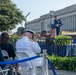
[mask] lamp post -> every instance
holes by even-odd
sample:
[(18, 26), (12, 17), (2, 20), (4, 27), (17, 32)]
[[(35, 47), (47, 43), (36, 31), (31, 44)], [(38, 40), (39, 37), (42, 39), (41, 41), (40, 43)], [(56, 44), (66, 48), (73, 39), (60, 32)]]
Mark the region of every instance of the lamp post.
[[(29, 12), (25, 17), (27, 22), (27, 17), (29, 16), (31, 12)], [(25, 24), (25, 30), (26, 28), (26, 22)]]

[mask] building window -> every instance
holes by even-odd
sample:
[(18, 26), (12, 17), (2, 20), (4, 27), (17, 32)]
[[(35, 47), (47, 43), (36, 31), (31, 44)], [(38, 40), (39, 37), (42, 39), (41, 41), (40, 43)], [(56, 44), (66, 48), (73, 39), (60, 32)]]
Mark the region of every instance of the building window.
[(41, 22), (41, 31), (44, 30), (44, 22)]

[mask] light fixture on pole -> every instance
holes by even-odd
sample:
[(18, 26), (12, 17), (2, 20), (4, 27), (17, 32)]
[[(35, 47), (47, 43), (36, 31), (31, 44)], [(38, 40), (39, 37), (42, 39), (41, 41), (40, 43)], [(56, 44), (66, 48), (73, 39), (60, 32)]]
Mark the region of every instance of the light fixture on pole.
[[(29, 12), (25, 17), (27, 22), (27, 17), (29, 16), (31, 12)], [(26, 22), (25, 24), (25, 30), (26, 28)]]

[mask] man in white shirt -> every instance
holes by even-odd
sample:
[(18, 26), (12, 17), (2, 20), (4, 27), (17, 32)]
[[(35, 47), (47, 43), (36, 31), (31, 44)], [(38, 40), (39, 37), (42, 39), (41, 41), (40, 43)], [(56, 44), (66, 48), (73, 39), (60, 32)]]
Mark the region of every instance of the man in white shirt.
[[(41, 48), (40, 47), (36, 41), (33, 35), (34, 35), (34, 32), (31, 30), (26, 30), (26, 32), (25, 32), (23, 37), (16, 42), (16, 51), (19, 52), (24, 52), (28, 54), (30, 58), (31, 57), (36, 56), (38, 55), (36, 54), (41, 52)], [(43, 67), (43, 58), (42, 57), (32, 60), (32, 62), (35, 67), (40, 66), (38, 67)], [(28, 69), (30, 70), (31, 75), (37, 75), (34, 73), (34, 69), (32, 68)], [(43, 75), (43, 74), (44, 73), (40, 74)], [(41, 69), (42, 71), (42, 68)]]

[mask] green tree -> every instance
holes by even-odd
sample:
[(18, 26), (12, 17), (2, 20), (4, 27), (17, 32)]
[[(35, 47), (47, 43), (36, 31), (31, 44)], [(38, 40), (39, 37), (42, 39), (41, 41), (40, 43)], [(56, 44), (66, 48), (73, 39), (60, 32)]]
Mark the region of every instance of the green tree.
[(25, 21), (25, 17), (23, 15), (21, 10), (20, 12), (20, 8), (19, 10), (14, 3), (12, 1), (8, 0), (0, 0), (0, 31), (5, 31), (6, 30), (15, 28), (16, 26), (17, 25), (22, 23), (22, 21)]
[(17, 30), (17, 34), (19, 35), (25, 31), (25, 28), (23, 27), (19, 27)]

